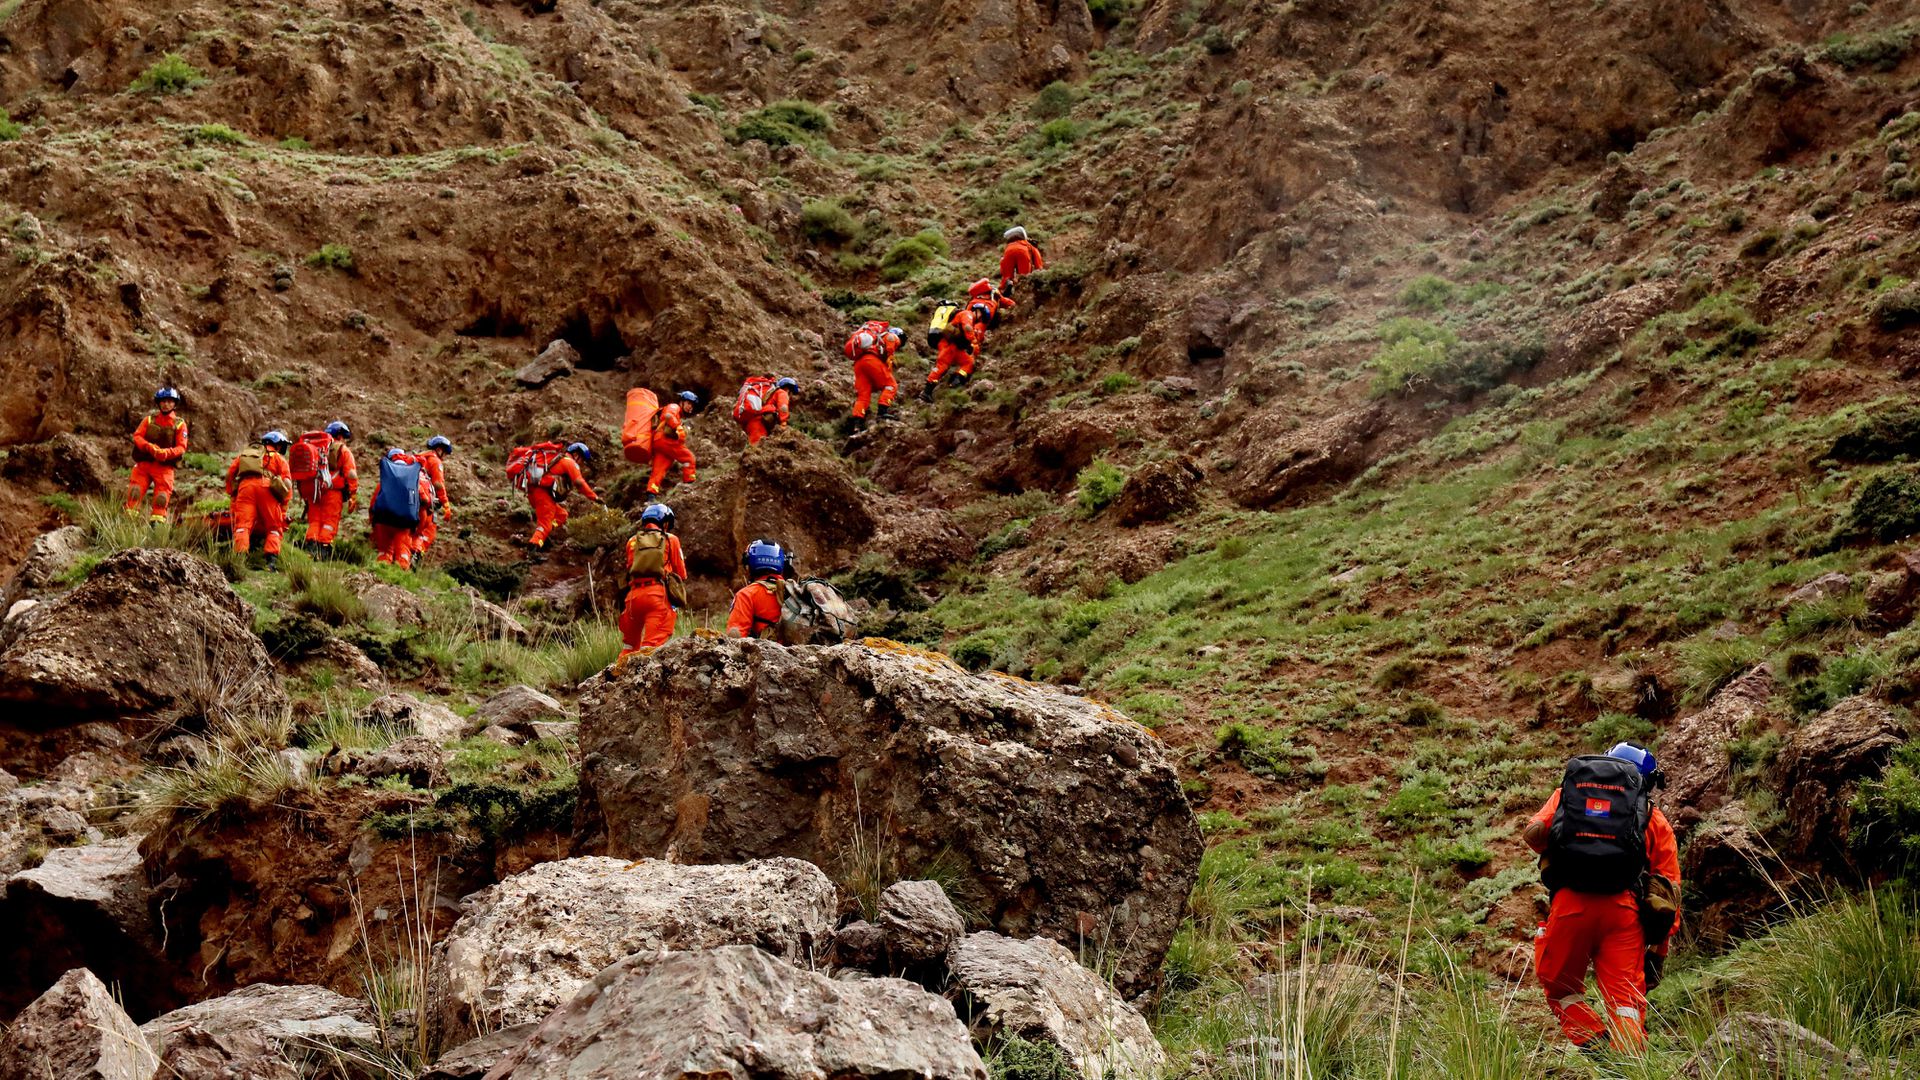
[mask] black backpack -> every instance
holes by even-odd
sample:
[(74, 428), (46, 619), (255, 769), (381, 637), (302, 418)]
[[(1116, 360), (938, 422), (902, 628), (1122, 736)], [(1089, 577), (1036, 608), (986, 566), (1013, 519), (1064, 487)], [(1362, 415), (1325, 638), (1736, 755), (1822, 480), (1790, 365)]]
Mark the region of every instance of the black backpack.
[(1572, 758), (1566, 765), (1557, 809), (1550, 824), (1547, 848), (1542, 859), (1542, 881), (1550, 890), (1571, 889), (1582, 893), (1610, 894), (1637, 889), (1649, 866), (1646, 853), (1647, 834), (1651, 819), (1651, 786), (1633, 763), (1605, 755), (1588, 755)]

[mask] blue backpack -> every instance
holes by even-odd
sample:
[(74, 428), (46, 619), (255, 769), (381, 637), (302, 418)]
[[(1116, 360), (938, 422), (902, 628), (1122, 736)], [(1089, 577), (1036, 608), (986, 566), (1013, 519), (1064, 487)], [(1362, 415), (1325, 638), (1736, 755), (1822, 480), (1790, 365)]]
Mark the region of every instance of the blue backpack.
[(409, 528), (418, 526), (421, 516), (421, 509), (419, 489), (422, 467), (417, 458), (406, 454), (382, 456), (379, 462), (379, 485), (371, 511), (372, 520), (381, 524)]

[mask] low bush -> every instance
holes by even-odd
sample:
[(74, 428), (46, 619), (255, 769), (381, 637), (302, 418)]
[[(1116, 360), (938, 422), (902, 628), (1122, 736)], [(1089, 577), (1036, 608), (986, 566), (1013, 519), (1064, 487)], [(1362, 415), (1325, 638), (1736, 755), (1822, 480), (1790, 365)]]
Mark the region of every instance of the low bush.
[(841, 204), (837, 199), (825, 199), (808, 202), (802, 207), (801, 222), (803, 231), (810, 240), (834, 244), (846, 243), (860, 234), (859, 222)]
[(205, 81), (204, 75), (177, 53), (168, 53), (143, 71), (133, 82), (130, 89), (136, 92), (147, 92), (159, 94), (168, 94), (184, 92)]
[(319, 269), (332, 269), (350, 273), (356, 268), (351, 248), (346, 245), (334, 243), (327, 243), (307, 255), (304, 260), (307, 266)]
[(1042, 124), (1035, 132), (1034, 138), (1038, 146), (1043, 149), (1071, 144), (1077, 140), (1083, 132), (1083, 126), (1068, 118), (1060, 117)]
[(472, 587), (490, 599), (500, 603), (508, 600), (524, 585), (528, 567), (526, 563), (508, 563), (489, 560), (463, 560), (451, 563), (446, 568), (447, 574), (456, 581)]
[(1905, 457), (1920, 456), (1920, 407), (1901, 406), (1870, 415), (1851, 430), (1836, 438), (1823, 457), (1845, 462), (1883, 462)]
[(770, 104), (744, 117), (735, 128), (735, 141), (758, 140), (772, 146), (813, 143), (833, 129), (831, 119), (824, 109), (810, 102), (795, 100), (785, 100)]
[(1031, 116), (1037, 119), (1048, 120), (1066, 116), (1072, 109), (1078, 98), (1078, 92), (1067, 83), (1057, 80), (1050, 83), (1039, 92), (1029, 110)]
[(1879, 296), (1874, 305), (1874, 315), (1879, 327), (1889, 331), (1898, 330), (1920, 322), (1920, 284), (1907, 284), (1889, 290)]
[(880, 262), (881, 275), (888, 281), (902, 281), (948, 255), (948, 245), (943, 235), (937, 230), (930, 229), (896, 241), (885, 253)]
[(1896, 541), (1920, 531), (1920, 468), (1907, 467), (1880, 472), (1865, 483), (1850, 509), (1839, 539), (1848, 540), (1868, 538), (1884, 543)]
[(20, 124), (12, 120), (10, 116), (4, 109), (0, 109), (0, 141), (13, 141), (21, 137), (23, 130)]
[(1415, 279), (1402, 289), (1398, 296), (1398, 301), (1402, 306), (1428, 311), (1438, 311), (1446, 307), (1453, 299), (1456, 289), (1453, 283), (1437, 275), (1427, 274)]
[(1080, 471), (1076, 479), (1077, 488), (1076, 503), (1083, 514), (1090, 517), (1097, 514), (1117, 498), (1125, 483), (1127, 473), (1105, 460), (1096, 460)]

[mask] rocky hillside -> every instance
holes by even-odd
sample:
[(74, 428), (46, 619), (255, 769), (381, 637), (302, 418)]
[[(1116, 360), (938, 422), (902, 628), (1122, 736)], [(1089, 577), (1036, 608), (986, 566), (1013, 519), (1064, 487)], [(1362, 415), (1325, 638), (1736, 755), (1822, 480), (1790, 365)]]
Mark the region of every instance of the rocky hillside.
[[(93, 1027), (189, 1076), (210, 1043), (298, 1059), (240, 1067), (413, 1077), (464, 1036), (494, 1031), (454, 1075), (559, 1076), (595, 1040), (678, 1054), (709, 1006), (597, 1031), (595, 1006), (750, 988), (765, 1025), (797, 1007), (839, 1035), (771, 1051), (780, 1073), (1279, 1072), (1300, 1064), (1275, 1047), (1312, 1028), (1315, 1075), (1587, 1075), (1553, 1051), (1529, 969), (1536, 869), (1514, 834), (1570, 754), (1638, 738), (1667, 761), (1689, 888), (1684, 957), (1655, 1004), (1657, 1061), (1668, 1073), (1832, 1053), (1875, 1076), (1913, 1067), (1911, 987), (1856, 992), (1865, 972), (1912, 962), (1914, 789), (1920, 510), (1916, 219), (1920, 13), (1909, 4), (1059, 0), (946, 4), (156, 0), (0, 0), (0, 562), (13, 570), (0, 646), (0, 860), (11, 941), (4, 1013), (98, 1016)], [(616, 672), (619, 547), (646, 496), (618, 457), (619, 400), (634, 384), (717, 401), (693, 426), (701, 479), (670, 491), (695, 581), (682, 635), (720, 625), (745, 542), (775, 535), (858, 600), (871, 641), (816, 653), (688, 640)], [(230, 454), (267, 426), (296, 431), (349, 420), (363, 455), (448, 434), (457, 521), (420, 575), (370, 566), (356, 521), (340, 561), (250, 570), (200, 529)], [(624, 912), (628, 875), (685, 902), (756, 886), (609, 868), (606, 855), (778, 878), (755, 917), (680, 938), (684, 914), (635, 911), (629, 937), (511, 943), (516, 955), (569, 955), (567, 974), (486, 966), (529, 883), (548, 873)], [(965, 388), (919, 403), (930, 309), (997, 267), (1001, 230), (1021, 222), (1048, 253)], [(510, 446), (560, 434), (589, 443), (614, 514), (578, 514), (557, 551), (528, 556), (529, 514), (499, 469)], [(180, 386), (195, 434), (172, 527), (149, 532), (117, 515), (130, 431), (158, 384)], [(853, 436), (844, 334), (870, 316), (903, 325), (901, 423)], [(743, 376), (769, 370), (801, 379), (793, 428), (751, 449), (724, 412)], [(232, 1036), (221, 1011), (326, 1027), (325, 1055), (278, 1030)], [(1282, 1008), (1306, 967), (1330, 1010)], [(712, 1070), (759, 1068), (719, 1038)], [(876, 1046), (860, 1017), (910, 1027)], [(1493, 1009), (1505, 1021), (1492, 1036), (1458, 1019)], [(1832, 1002), (1794, 996), (1818, 967)], [(908, 977), (830, 983), (812, 969)], [(312, 984), (262, 1005), (263, 984)]]

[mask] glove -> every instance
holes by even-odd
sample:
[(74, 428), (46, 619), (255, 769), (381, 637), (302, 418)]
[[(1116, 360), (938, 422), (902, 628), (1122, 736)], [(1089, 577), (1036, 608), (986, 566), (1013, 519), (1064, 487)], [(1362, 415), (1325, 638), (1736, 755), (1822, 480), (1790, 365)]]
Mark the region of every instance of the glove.
[(1663, 978), (1663, 973), (1665, 957), (1650, 948), (1646, 952), (1644, 960), (1644, 973), (1646, 990), (1650, 992), (1659, 985)]
[(453, 507), (449, 504), (445, 504), (442, 509), (442, 517), (443, 521), (450, 522), (454, 519)]

